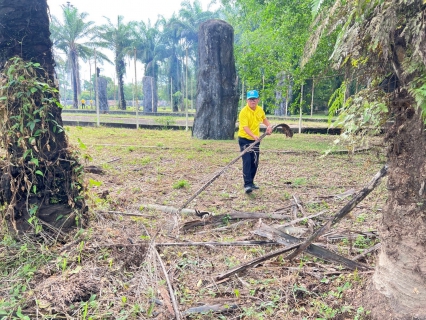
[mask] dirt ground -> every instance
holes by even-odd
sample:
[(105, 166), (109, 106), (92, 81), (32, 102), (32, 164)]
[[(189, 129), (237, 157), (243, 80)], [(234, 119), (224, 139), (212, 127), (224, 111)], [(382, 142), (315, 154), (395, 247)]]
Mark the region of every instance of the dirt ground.
[[(340, 264), (328, 262), (305, 253), (290, 261), (285, 259), (286, 254), (267, 260), (236, 274), (218, 280), (218, 276), (231, 269), (282, 247), (275, 244), (243, 245), (242, 241), (269, 240), (254, 233), (261, 225), (278, 227), (305, 215), (321, 214), (309, 221), (302, 220), (287, 227), (286, 233), (304, 239), (347, 203), (353, 193), (363, 188), (383, 165), (383, 158), (374, 152), (355, 154), (332, 154), (325, 157), (319, 151), (332, 142), (334, 137), (315, 135), (297, 135), (291, 140), (275, 134), (262, 143), (260, 165), (256, 182), (261, 188), (248, 195), (243, 192), (240, 160), (234, 164), (186, 207), (210, 213), (202, 218), (190, 213), (175, 214), (164, 212), (163, 207), (178, 208), (214, 175), (239, 154), (236, 141), (202, 141), (192, 139), (187, 132), (111, 129), (69, 128), (70, 140), (81, 147), (87, 165), (100, 166), (105, 174), (86, 174), (91, 221), (87, 229), (79, 231), (69, 243), (50, 248), (51, 258), (33, 274), (23, 301), (23, 310), (40, 317), (79, 319), (174, 319), (173, 299), (179, 309), (181, 319), (367, 319), (368, 311), (360, 304), (362, 293), (374, 270), (375, 252), (369, 254), (357, 261), (367, 266), (366, 271), (351, 270)], [(377, 226), (386, 195), (384, 181), (341, 222), (325, 235), (317, 240), (316, 244), (338, 254), (351, 259), (377, 243)], [(282, 215), (278, 218), (232, 219), (235, 213), (257, 213)], [(223, 215), (215, 224), (214, 216)], [(197, 219), (199, 226), (188, 223)], [(170, 281), (173, 291), (167, 287)]]

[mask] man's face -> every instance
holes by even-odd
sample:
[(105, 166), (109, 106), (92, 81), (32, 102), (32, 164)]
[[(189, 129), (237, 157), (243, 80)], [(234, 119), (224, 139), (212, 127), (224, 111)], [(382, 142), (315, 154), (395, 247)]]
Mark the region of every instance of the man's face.
[(248, 104), (250, 108), (254, 110), (256, 107), (258, 103), (259, 99), (260, 98), (251, 98), (249, 99), (248, 100)]

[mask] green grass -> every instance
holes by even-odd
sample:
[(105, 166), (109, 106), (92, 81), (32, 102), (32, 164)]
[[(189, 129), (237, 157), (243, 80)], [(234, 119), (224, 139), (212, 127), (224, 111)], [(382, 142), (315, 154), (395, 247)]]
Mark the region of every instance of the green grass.
[(309, 134), (295, 134), (292, 138), (288, 138), (282, 134), (277, 133), (267, 136), (261, 143), (261, 149), (264, 150), (291, 151), (297, 151), (316, 152), (323, 153), (331, 148), (333, 142), (335, 137), (329, 135)]
[(3, 239), (0, 243), (0, 283), (4, 284), (3, 290), (8, 290), (10, 299), (4, 300), (0, 290), (0, 318), (12, 317), (13, 312), (19, 314), (22, 306), (22, 302), (28, 294), (31, 289), (29, 285), (36, 271), (57, 257), (48, 247), (42, 244), (38, 245), (34, 242), (30, 241), (18, 242), (8, 235), (4, 235)]
[(180, 180), (178, 181), (173, 184), (173, 188), (176, 189), (188, 188), (190, 185), (188, 181), (184, 180)]
[[(93, 158), (90, 164), (99, 165), (107, 171), (106, 175), (88, 176), (88, 204), (95, 218), (100, 210), (108, 219), (93, 219), (88, 230), (100, 244), (118, 243), (121, 247), (93, 246), (90, 235), (84, 237), (87, 247), (76, 245), (63, 254), (54, 246), (43, 249), (40, 243), (21, 247), (9, 239), (0, 245), (0, 282), (8, 285), (7, 290), (0, 287), (0, 308), (18, 314), (18, 307), (35, 298), (27, 296), (35, 287), (29, 288), (30, 281), (37, 278), (37, 270), (43, 270), (43, 275), (61, 278), (71, 274), (81, 265), (89, 272), (103, 268), (107, 281), (100, 283), (102, 295), (94, 291), (73, 304), (70, 314), (79, 319), (118, 318), (138, 319), (149, 316), (158, 311), (152, 300), (157, 297), (157, 281), (163, 276), (153, 276), (154, 268), (149, 259), (137, 268), (120, 268), (121, 253), (128, 251), (131, 258), (135, 252), (128, 237), (135, 243), (156, 238), (158, 242), (171, 242), (167, 235), (171, 216), (156, 210), (146, 210), (145, 205), (150, 203), (178, 207), (211, 176), (239, 154), (237, 140), (219, 141), (194, 139), (190, 132), (169, 130), (126, 129), (82, 127), (66, 127), (70, 140), (75, 146), (84, 145)], [(210, 248), (190, 247), (165, 247), (161, 252), (162, 259), (174, 274), (176, 294), (181, 311), (214, 297), (223, 297), (224, 293), (240, 300), (236, 318), (273, 319), (284, 315), (291, 319), (331, 319), (343, 315), (347, 318), (362, 317), (367, 313), (358, 305), (345, 300), (346, 293), (359, 288), (354, 276), (347, 275), (326, 277), (323, 282), (307, 274), (299, 277), (303, 269), (278, 271), (283, 267), (297, 267), (298, 262), (289, 262), (279, 257), (270, 262), (272, 267), (251, 270), (238, 276), (250, 286), (246, 287), (236, 279), (208, 287), (198, 286), (199, 281), (208, 281), (209, 277), (273, 250), (266, 247), (220, 248), (213, 252)], [(273, 134), (262, 141), (261, 169), (258, 176), (261, 189), (247, 197), (241, 186), (241, 160), (233, 165), (188, 207), (209, 211), (214, 215), (223, 214), (222, 226), (234, 223), (227, 214), (234, 211), (247, 212), (257, 211), (270, 212), (276, 209), (289, 208), (289, 201), (295, 193), (300, 197), (309, 213), (325, 210), (333, 211), (341, 205), (330, 196), (364, 185), (378, 166), (371, 155), (357, 154), (350, 158), (346, 155), (335, 155), (325, 158), (318, 156), (328, 149), (335, 136), (297, 134), (291, 139), (281, 134)], [(248, 236), (255, 227), (257, 220), (212, 233), (185, 232), (184, 239), (190, 241), (234, 241)], [(365, 215), (358, 213), (354, 222), (359, 229), (367, 223), (372, 226), (373, 216), (367, 210)], [(381, 207), (385, 186), (378, 188), (370, 197), (377, 207)], [(374, 241), (360, 237), (353, 242), (358, 251), (374, 244)], [(323, 263), (306, 256), (299, 267)], [(110, 212), (136, 211), (140, 216), (134, 216), (104, 214)], [(194, 317), (200, 319), (221, 319), (216, 315)], [(44, 265), (50, 265), (51, 274), (46, 275)], [(182, 223), (195, 218), (182, 215)], [(141, 284), (131, 279), (146, 279), (147, 283)], [(106, 198), (101, 197), (104, 191), (110, 191)], [(316, 197), (327, 196), (320, 203)], [(352, 311), (343, 311), (343, 307), (350, 307)], [(352, 220), (342, 222), (347, 226)], [(338, 179), (339, 185), (332, 185)]]
[[(154, 130), (142, 129), (138, 130), (109, 128), (100, 126), (99, 128), (87, 127), (66, 127), (67, 131), (72, 141), (76, 141), (79, 138), (85, 145), (99, 145), (104, 144), (107, 137), (110, 142), (113, 137), (114, 144), (128, 147), (134, 151), (140, 148), (152, 147), (157, 148), (170, 148), (174, 149), (179, 148), (190, 149), (192, 148), (199, 151), (204, 151), (201, 153), (211, 152), (211, 156), (215, 155), (218, 149), (221, 153), (230, 152), (236, 154), (239, 152), (237, 140), (200, 140), (192, 137), (190, 132), (177, 130)], [(316, 152), (323, 153), (329, 150), (335, 137), (327, 135), (307, 134), (295, 134), (292, 138), (288, 138), (284, 135), (279, 133), (275, 133), (263, 139), (261, 143), (261, 150), (267, 151), (292, 152)]]
[[(158, 116), (140, 115), (137, 117), (141, 120), (152, 120), (156, 124), (162, 125), (165, 127), (172, 125), (175, 125), (179, 121), (185, 121), (187, 117), (183, 116), (172, 116), (170, 115)], [(315, 115), (312, 117), (308, 116), (304, 116), (302, 122), (302, 127), (315, 127), (328, 128), (328, 117), (320, 115)], [(106, 121), (111, 122), (120, 123), (124, 123), (124, 120), (129, 119), (134, 119), (136, 118), (134, 114), (100, 114), (99, 116), (101, 123)], [(269, 120), (273, 124), (285, 123), (294, 126), (299, 126), (299, 120), (298, 116), (287, 117), (285, 118), (281, 118), (270, 115), (268, 115)], [(64, 112), (64, 116), (68, 118), (84, 116), (90, 118), (92, 122), (96, 122), (96, 116), (93, 116), (93, 113), (68, 113)], [(193, 121), (195, 116), (190, 116), (188, 121)], [(324, 121), (310, 121), (310, 119), (316, 120), (319, 119)]]

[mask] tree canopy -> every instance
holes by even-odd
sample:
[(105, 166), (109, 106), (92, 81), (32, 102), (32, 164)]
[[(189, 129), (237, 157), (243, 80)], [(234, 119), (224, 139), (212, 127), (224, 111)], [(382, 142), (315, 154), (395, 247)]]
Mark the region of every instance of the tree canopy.
[(116, 24), (106, 17), (107, 23), (100, 26), (96, 29), (96, 38), (97, 40), (96, 45), (109, 49), (114, 52), (114, 61), (118, 83), (119, 93), (119, 108), (126, 109), (126, 102), (124, 98), (123, 83), (123, 77), (126, 71), (124, 57), (131, 55), (135, 47), (134, 36), (134, 29), (137, 24), (133, 21), (126, 23), (124, 21), (124, 17), (118, 15)]
[[(189, 66), (191, 75), (196, 73), (197, 41), (198, 26), (204, 21), (218, 16), (218, 12), (203, 10), (200, 2), (196, 0), (192, 2), (188, 1), (183, 1), (181, 10), (168, 19), (161, 16), (154, 23), (141, 21), (124, 22), (124, 17), (117, 17), (117, 24), (108, 19), (106, 23), (100, 26), (91, 25), (90, 33), (88, 29), (85, 40), (90, 40), (92, 34), (97, 35), (89, 45), (108, 49), (114, 53), (114, 63), (119, 84), (120, 108), (125, 108), (125, 100), (122, 93), (123, 78), (126, 73), (126, 57), (133, 57), (136, 49), (136, 57), (144, 66), (145, 75), (152, 76), (158, 81), (160, 71), (167, 80), (169, 88), (166, 92), (171, 92), (175, 95), (174, 104), (174, 111), (178, 110), (178, 106), (183, 100), (178, 98), (184, 90), (185, 80), (182, 72), (187, 58), (190, 62)], [(68, 52), (71, 47), (77, 47), (76, 43), (81, 46), (74, 51), (78, 53), (78, 57), (85, 59), (93, 55), (93, 49), (80, 52), (82, 44), (75, 40), (68, 41), (69, 45), (63, 43), (65, 38), (61, 37), (59, 31), (71, 33), (68, 29), (73, 29), (69, 26), (65, 27), (66, 23), (62, 24), (54, 17), (55, 23), (58, 28), (54, 27), (57, 49)], [(73, 14), (80, 24), (85, 20), (88, 14), (79, 14), (76, 8), (69, 6), (64, 6), (64, 10)], [(104, 58), (103, 54), (97, 51), (97, 57)], [(79, 70), (78, 65), (72, 70)], [(75, 21), (71, 25), (78, 25)]]
[(94, 21), (85, 21), (88, 16), (88, 14), (84, 12), (79, 12), (77, 8), (69, 5), (63, 5), (63, 14), (62, 21), (55, 17), (52, 18), (52, 22), (50, 26), (52, 40), (55, 47), (65, 53), (67, 57), (67, 63), (71, 72), (71, 80), (73, 88), (73, 104), (74, 108), (78, 108), (78, 102), (81, 91), (81, 86), (79, 58), (85, 60), (91, 56), (91, 49), (88, 43), (89, 38), (95, 30)]

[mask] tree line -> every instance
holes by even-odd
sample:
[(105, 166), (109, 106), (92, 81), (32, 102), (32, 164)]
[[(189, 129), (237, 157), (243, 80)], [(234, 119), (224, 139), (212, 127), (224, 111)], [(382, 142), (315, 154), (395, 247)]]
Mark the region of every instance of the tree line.
[[(56, 57), (58, 74), (62, 83), (66, 82), (66, 74), (70, 75), (73, 97), (73, 106), (76, 108), (82, 94), (81, 83), (90, 91), (89, 97), (92, 97), (93, 81), (81, 80), (79, 71), (81, 62), (89, 63), (91, 77), (93, 78), (95, 52), (98, 63), (112, 63), (115, 67), (115, 79), (110, 79), (109, 98), (117, 100), (119, 108), (126, 109), (126, 100), (132, 99), (132, 85), (124, 85), (123, 77), (131, 68), (132, 60), (136, 58), (144, 67), (144, 75), (153, 77), (163, 100), (169, 101), (174, 112), (182, 109), (185, 100), (193, 100), (195, 93), (195, 76), (197, 72), (198, 32), (199, 25), (207, 20), (216, 18), (225, 20), (235, 28), (235, 53), (240, 93), (249, 89), (256, 89), (261, 92), (265, 109), (270, 113), (274, 112), (278, 115), (291, 112), (296, 113), (301, 106), (305, 113), (312, 112), (313, 107), (319, 110), (325, 110), (331, 95), (343, 82), (344, 76), (332, 69), (327, 60), (332, 48), (329, 44), (336, 39), (337, 29), (323, 40), (312, 59), (302, 68), (302, 60), (305, 44), (312, 31), (311, 25), (314, 15), (319, 9), (310, 0), (296, 1), (275, 1), (269, 2), (240, 0), (231, 2), (223, 0), (217, 10), (203, 10), (200, 1), (182, 1), (180, 11), (168, 19), (160, 15), (155, 23), (139, 21), (126, 22), (124, 17), (119, 16), (113, 21), (105, 17), (105, 24), (97, 25), (89, 19), (89, 14), (82, 12), (70, 4), (62, 6), (63, 14), (61, 18), (53, 17), (51, 27), (51, 38), (57, 51), (66, 53), (66, 60)], [(113, 60), (101, 52), (104, 48), (113, 53)], [(304, 95), (300, 90), (304, 84)]]
[[(181, 102), (183, 96), (175, 93), (183, 92), (184, 82), (184, 70), (187, 62), (193, 75), (197, 58), (198, 26), (205, 20), (219, 17), (219, 11), (203, 11), (200, 1), (196, 0), (192, 3), (188, 1), (183, 1), (178, 14), (174, 14), (169, 20), (161, 15), (155, 23), (139, 21), (132, 21), (126, 22), (124, 17), (119, 15), (115, 21), (106, 18), (105, 24), (97, 25), (89, 19), (89, 15), (68, 4), (62, 6), (63, 14), (62, 19), (53, 16), (51, 27), (51, 37), (55, 48), (66, 54), (66, 60), (57, 59), (58, 68), (63, 82), (65, 73), (70, 73), (73, 92), (73, 106), (77, 108), (81, 92), (80, 65), (81, 61), (89, 63), (91, 75), (95, 72), (94, 68), (95, 50), (98, 63), (114, 63), (118, 90), (118, 105), (120, 109), (126, 109), (125, 88), (123, 78), (126, 72), (126, 61), (135, 58), (144, 65), (144, 75), (153, 77), (156, 82), (160, 81), (168, 87), (165, 91), (174, 93), (173, 106), (173, 111), (178, 111), (178, 106)], [(107, 49), (113, 53), (112, 61), (100, 50)], [(90, 86), (91, 82), (85, 84)]]

